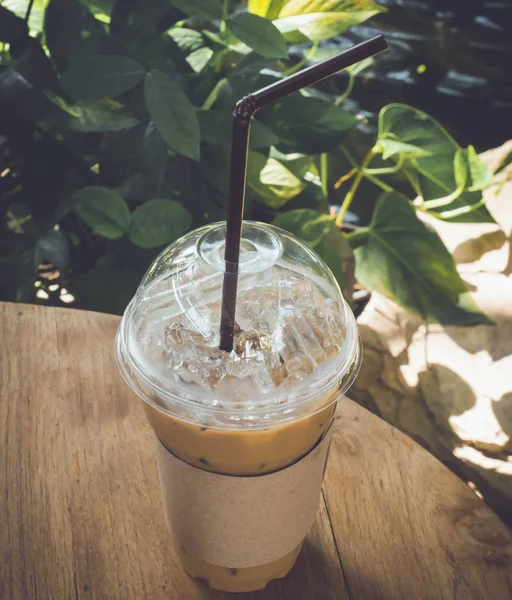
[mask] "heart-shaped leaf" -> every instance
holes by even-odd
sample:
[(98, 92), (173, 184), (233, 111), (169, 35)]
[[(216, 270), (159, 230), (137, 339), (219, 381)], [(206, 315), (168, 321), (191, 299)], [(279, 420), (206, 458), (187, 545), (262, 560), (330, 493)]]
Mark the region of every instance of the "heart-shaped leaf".
[(279, 13), (286, 1), (287, 0), (248, 0), (248, 9), (250, 13), (272, 20), (278, 17)]
[(288, 58), (288, 52), (286, 43), (281, 33), (272, 22), (264, 18), (248, 13), (237, 13), (227, 21), (227, 26), (230, 32), (239, 40), (243, 42), (259, 54), (265, 57), (278, 58)]
[(122, 199), (120, 195), (110, 189), (98, 186), (88, 186), (77, 191), (73, 194), (71, 199), (74, 210), (92, 229), (93, 233), (109, 239), (117, 239), (123, 236), (128, 230), (130, 222), (130, 212), (126, 202)]
[(173, 241), (185, 233), (190, 227), (192, 220), (190, 213), (179, 203), (165, 199), (155, 199), (147, 202), (136, 208), (132, 216), (129, 235), (130, 241), (140, 247), (147, 248), (165, 245)]
[(142, 80), (145, 72), (144, 67), (137, 61), (126, 56), (105, 55), (103, 56), (92, 56), (80, 59), (72, 63), (63, 74), (60, 80), (61, 86), (69, 95), (78, 100), (94, 101), (117, 96), (132, 88)]
[(359, 282), (369, 289), (379, 292), (428, 321), (451, 325), (472, 325), (491, 322), (480, 312), (468, 296), (466, 286), (456, 270), (455, 262), (436, 231), (418, 218), (414, 209), (406, 198), (397, 193), (385, 193), (378, 200), (370, 227), (361, 228), (347, 237), (356, 258), (356, 276)]
[[(440, 124), (428, 115), (412, 107), (401, 104), (389, 104), (380, 111), (379, 118), (379, 133), (376, 148), (387, 152), (387, 157), (395, 161), (401, 161), (404, 172), (415, 190), (423, 200), (422, 209), (439, 218), (447, 220), (463, 220), (467, 222), (494, 222), (493, 218), (482, 202), (482, 195), (473, 195), (474, 185), (481, 185), (487, 181), (489, 175), (477, 156), (469, 150), (463, 150)], [(472, 168), (476, 183), (473, 184)]]
[(278, 18), (274, 21), (279, 30), (284, 33), (287, 40), (296, 43), (304, 42), (304, 37), (312, 41), (319, 41), (331, 38), (363, 22), (379, 12), (385, 12), (385, 8), (369, 0), (287, 0), (279, 13)]
[(418, 156), (428, 156), (430, 153), (423, 148), (410, 144), (389, 138), (383, 138), (378, 141), (375, 150), (377, 152), (382, 152), (383, 158), (385, 160), (398, 154), (406, 155), (411, 157)]
[(290, 200), (296, 196), (307, 186), (280, 162), (275, 159), (267, 157), (259, 153), (251, 152), (249, 156), (247, 174), (247, 184), (256, 194), (259, 200), (273, 208), (279, 208), (283, 206)]
[(146, 75), (144, 83), (144, 94), (146, 106), (158, 130), (168, 146), (178, 153), (195, 160), (199, 160), (200, 130), (196, 110), (180, 87), (168, 76), (154, 68)]

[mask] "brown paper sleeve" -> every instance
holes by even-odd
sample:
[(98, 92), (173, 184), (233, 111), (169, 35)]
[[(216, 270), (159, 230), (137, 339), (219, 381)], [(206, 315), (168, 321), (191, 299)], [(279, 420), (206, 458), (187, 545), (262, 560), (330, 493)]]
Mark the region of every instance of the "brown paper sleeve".
[(178, 459), (164, 447), (155, 435), (157, 457), (166, 521), (175, 542), (186, 553), (213, 564), (230, 568), (241, 568), (262, 565), (281, 558), (292, 551), (302, 542), (314, 522), (319, 503), (321, 485), (331, 437), (331, 428), (320, 443), (307, 455), (296, 463), (277, 472), (261, 476), (245, 477), (220, 475), (198, 469)]

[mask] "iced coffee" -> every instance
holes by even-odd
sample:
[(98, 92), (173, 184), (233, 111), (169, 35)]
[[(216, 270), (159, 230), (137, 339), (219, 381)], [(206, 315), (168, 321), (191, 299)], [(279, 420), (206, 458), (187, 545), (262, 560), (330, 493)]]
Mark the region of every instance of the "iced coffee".
[(167, 523), (186, 572), (209, 583), (213, 589), (242, 592), (261, 589), (272, 579), (283, 577), (292, 569), (316, 513), (336, 403), (352, 382), (359, 366), (360, 353), (356, 322), (328, 268), (313, 251), (292, 235), (268, 225), (244, 222), (233, 352), (218, 350), (223, 269), (224, 224), (217, 224), (192, 232), (164, 251), (150, 268), (124, 316), (117, 339), (118, 360), (125, 379), (144, 401), (144, 409), (154, 432)]

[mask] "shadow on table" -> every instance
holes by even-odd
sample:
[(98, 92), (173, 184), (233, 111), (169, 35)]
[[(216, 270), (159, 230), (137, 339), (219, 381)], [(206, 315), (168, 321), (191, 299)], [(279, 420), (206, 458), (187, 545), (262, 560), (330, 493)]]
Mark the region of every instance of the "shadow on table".
[(349, 600), (349, 597), (336, 581), (340, 582), (340, 570), (339, 563), (334, 563), (329, 555), (324, 552), (308, 537), (292, 571), (285, 579), (271, 581), (266, 588), (258, 592), (238, 594), (215, 592), (199, 581), (196, 585), (200, 590), (204, 599), (217, 600)]
[[(510, 445), (501, 447), (504, 435), (512, 438), (512, 392), (504, 394), (501, 398), (493, 401), (490, 414), (483, 401), (477, 407), (475, 393), (466, 380), (448, 367), (428, 361), (435, 356), (428, 356), (417, 339), (414, 346), (413, 339), (417, 330), (417, 320), (407, 317), (405, 323), (399, 323), (399, 316), (394, 315), (386, 320), (394, 326), (384, 330), (387, 337), (367, 324), (360, 324), (364, 345), (364, 358), (361, 371), (349, 395), (354, 400), (413, 438), (464, 480), (474, 483), (492, 509), (511, 526), (512, 522), (511, 492), (512, 484), (509, 467)], [(485, 349), (497, 362), (504, 355), (512, 354), (511, 337), (498, 326), (468, 329), (446, 328), (446, 333), (469, 352), (476, 353)], [(405, 349), (392, 357), (391, 350), (397, 339)], [(417, 372), (424, 359), (428, 362), (423, 371)], [(376, 319), (379, 326), (385, 323), (381, 314)], [(414, 360), (410, 362), (411, 342), (413, 346)], [(498, 423), (503, 433), (496, 433)], [(425, 357), (419, 355), (423, 350)]]

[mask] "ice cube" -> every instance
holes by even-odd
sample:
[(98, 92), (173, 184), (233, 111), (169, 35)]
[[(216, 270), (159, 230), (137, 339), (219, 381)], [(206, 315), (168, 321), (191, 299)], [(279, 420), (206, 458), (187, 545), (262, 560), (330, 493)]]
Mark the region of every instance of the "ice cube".
[(221, 377), (224, 370), (222, 363), (228, 360), (227, 354), (217, 348), (201, 345), (191, 345), (177, 346), (171, 356), (173, 361), (172, 365), (174, 372), (179, 379), (187, 383), (192, 383), (208, 389), (213, 389)]
[(315, 308), (305, 313), (304, 316), (314, 334), (322, 346), (328, 358), (331, 358), (338, 353), (343, 344), (345, 335), (345, 329), (340, 306), (334, 300), (328, 299), (322, 308)]
[(279, 286), (281, 290), (282, 302), (289, 301), (300, 307), (311, 308), (314, 304), (314, 285), (311, 279), (304, 277), (302, 274), (289, 271), (286, 279), (279, 280)]
[(248, 291), (240, 297), (237, 306), (237, 321), (242, 329), (254, 329), (262, 333), (271, 334), (275, 325), (279, 310), (279, 295), (275, 290), (262, 287), (258, 287)]
[(326, 359), (326, 355), (322, 346), (303, 315), (308, 311), (301, 309), (292, 302), (288, 302), (281, 307), (280, 322), (273, 338), (274, 348), (279, 350), (289, 374), (292, 380), (301, 380), (312, 372), (315, 367)]
[(269, 351), (271, 347), (271, 341), (268, 335), (258, 333), (256, 330), (252, 329), (247, 331), (240, 331), (237, 336), (235, 333), (234, 344), (234, 350), (236, 354), (242, 358), (256, 357), (260, 354)]

